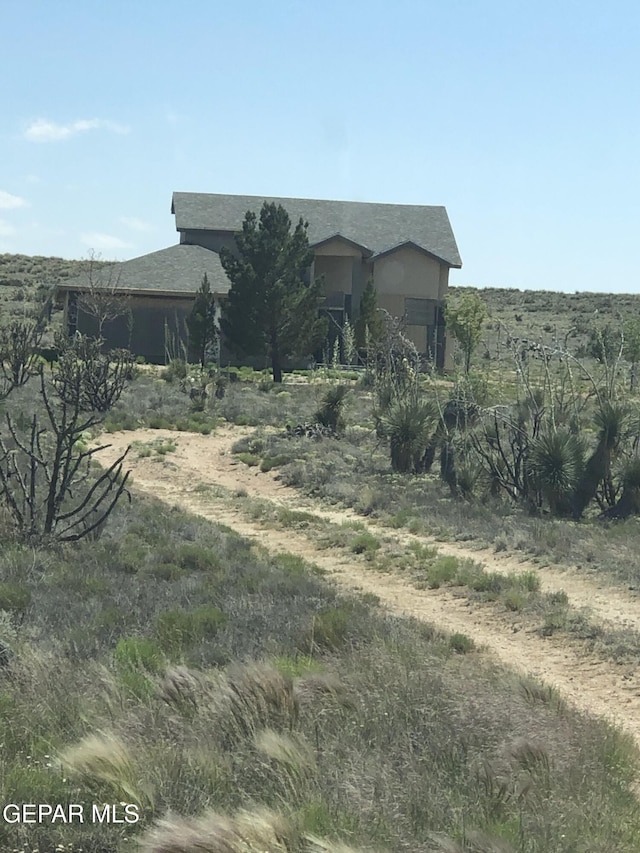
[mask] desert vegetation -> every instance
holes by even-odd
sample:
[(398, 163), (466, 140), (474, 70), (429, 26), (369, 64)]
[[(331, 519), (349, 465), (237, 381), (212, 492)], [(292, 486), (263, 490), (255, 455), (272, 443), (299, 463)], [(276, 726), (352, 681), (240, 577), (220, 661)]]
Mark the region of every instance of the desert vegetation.
[[(277, 478), (336, 512), (350, 506), (376, 527), (354, 519), (344, 524), (210, 485), (266, 529), (306, 531), (320, 550), (359, 561), (368, 571), (398, 573), (413, 590), (450, 590), (537, 624), (542, 637), (572, 631), (607, 648), (624, 645), (625, 660), (634, 662), (638, 646), (577, 619), (568, 596), (541, 591), (539, 576), (526, 569), (508, 576), (484, 570), (474, 558), (441, 553), (436, 541), (484, 545), (546, 561), (569, 562), (640, 587), (637, 547), (640, 479), (636, 457), (639, 435), (631, 328), (610, 348), (600, 325), (580, 339), (554, 327), (530, 349), (496, 312), (492, 297), (470, 314), (480, 331), (463, 344), (456, 374), (444, 378), (426, 370), (398, 324), (376, 312), (338, 347), (335, 366), (277, 376), (208, 362), (214, 340), (202, 333), (194, 366), (177, 357), (163, 369), (135, 364), (135, 353), (103, 352), (99, 339), (57, 340), (58, 360), (48, 365), (37, 352), (38, 318), (14, 318), (24, 333), (3, 338), (0, 443), (0, 710), (3, 735), (1, 790), (5, 803), (75, 803), (85, 812), (104, 802), (140, 819), (118, 823), (0, 823), (0, 845), (9, 850), (194, 852), (202, 851), (518, 851), (637, 850), (640, 836), (635, 782), (638, 756), (633, 738), (603, 720), (578, 712), (551, 688), (493, 663), (463, 630), (445, 634), (426, 623), (391, 615), (372, 593), (340, 593), (320, 566), (300, 556), (249, 542), (229, 528), (143, 494), (127, 471), (133, 460), (173, 470), (183, 433), (208, 439), (224, 426), (249, 427), (233, 448), (234, 461), (257, 478)], [(96, 464), (101, 448), (122, 431), (131, 431), (132, 449), (101, 468)], [(362, 366), (355, 371), (347, 361), (357, 345)], [(501, 327), (485, 345), (486, 323)], [(207, 318), (207, 288), (203, 282), (201, 316)]]

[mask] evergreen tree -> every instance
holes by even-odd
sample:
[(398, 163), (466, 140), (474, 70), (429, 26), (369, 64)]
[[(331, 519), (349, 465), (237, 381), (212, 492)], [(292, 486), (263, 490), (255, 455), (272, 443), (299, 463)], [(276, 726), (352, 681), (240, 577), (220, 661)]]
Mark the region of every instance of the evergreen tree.
[(203, 369), (208, 357), (216, 345), (218, 338), (218, 331), (216, 321), (216, 313), (215, 298), (211, 290), (207, 275), (205, 272), (192, 309), (187, 321), (190, 338), (190, 348), (197, 357)]
[(308, 282), (308, 271), (315, 255), (309, 247), (307, 232), (308, 224), (301, 219), (292, 233), (289, 215), (281, 205), (264, 202), (259, 219), (250, 210), (245, 216), (242, 231), (236, 235), (237, 254), (224, 247), (220, 253), (221, 263), (231, 283), (221, 325), (230, 344), (237, 349), (251, 355), (267, 355), (271, 361), (274, 382), (282, 382), (282, 362), (284, 358), (312, 353), (326, 335), (327, 321), (318, 317), (318, 309), (323, 297), (321, 280)]
[(372, 279), (369, 279), (361, 297), (359, 315), (355, 325), (355, 334), (356, 344), (359, 349), (376, 346), (383, 336), (384, 332), (384, 320), (377, 306), (377, 295)]

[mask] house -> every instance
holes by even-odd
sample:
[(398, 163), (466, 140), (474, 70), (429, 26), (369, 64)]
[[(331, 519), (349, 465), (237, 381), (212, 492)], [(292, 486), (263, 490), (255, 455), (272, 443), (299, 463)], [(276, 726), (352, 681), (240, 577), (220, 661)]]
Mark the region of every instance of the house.
[[(235, 248), (234, 236), (241, 228), (247, 210), (258, 214), (265, 201), (283, 205), (294, 224), (301, 218), (308, 223), (308, 237), (315, 256), (310, 275), (324, 279), (326, 301), (323, 308), (340, 328), (345, 318), (357, 319), (361, 295), (368, 280), (373, 279), (379, 307), (406, 321), (406, 332), (421, 353), (432, 355), (440, 367), (445, 365), (444, 307), (450, 268), (459, 269), (462, 263), (445, 207), (177, 192), (173, 193), (171, 210), (180, 236), (180, 244), (118, 264), (117, 281), (119, 290), (129, 295), (128, 322), (123, 316), (105, 326), (105, 335), (112, 346), (131, 346), (134, 352), (154, 362), (165, 362), (165, 344), (180, 337), (194, 296), (206, 271), (213, 292), (222, 299), (231, 287), (218, 257), (222, 247)], [(68, 331), (90, 331), (91, 320), (82, 309), (82, 282), (77, 279), (59, 286), (64, 295)]]

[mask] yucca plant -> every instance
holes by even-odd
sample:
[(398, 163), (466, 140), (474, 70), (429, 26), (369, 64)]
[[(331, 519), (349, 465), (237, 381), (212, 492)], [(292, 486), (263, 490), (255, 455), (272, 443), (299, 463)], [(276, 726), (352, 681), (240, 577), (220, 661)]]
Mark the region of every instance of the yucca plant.
[(335, 432), (340, 432), (344, 426), (344, 419), (343, 415), (347, 394), (349, 389), (344, 385), (337, 385), (329, 389), (322, 399), (320, 407), (315, 414), (315, 421), (331, 429)]
[(573, 501), (573, 513), (575, 517), (580, 517), (589, 504), (595, 498), (601, 485), (605, 485), (605, 496), (610, 506), (614, 505), (615, 497), (611, 483), (611, 462), (627, 432), (628, 418), (628, 410), (623, 405), (604, 400), (600, 404), (594, 416), (594, 424), (598, 430), (598, 438), (596, 447), (586, 463), (582, 477), (576, 489)]
[(389, 439), (392, 470), (399, 473), (419, 472), (421, 460), (424, 455), (438, 420), (438, 414), (432, 402), (418, 400), (393, 403), (385, 414), (380, 418), (379, 433)]
[(531, 474), (534, 481), (553, 514), (562, 516), (571, 513), (572, 498), (584, 472), (583, 448), (578, 438), (570, 432), (564, 430), (545, 432), (537, 439), (532, 448), (529, 459)]
[(627, 518), (633, 515), (640, 515), (640, 460), (636, 456), (627, 465), (624, 471), (622, 482), (622, 492), (620, 497), (616, 504), (608, 509), (604, 514), (608, 517), (619, 518)]

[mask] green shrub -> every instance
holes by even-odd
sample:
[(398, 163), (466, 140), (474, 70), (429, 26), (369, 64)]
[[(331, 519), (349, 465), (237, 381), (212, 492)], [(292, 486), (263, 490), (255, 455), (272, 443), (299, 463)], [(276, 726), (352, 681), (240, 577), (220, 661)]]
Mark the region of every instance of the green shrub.
[(542, 636), (550, 636), (558, 631), (565, 631), (567, 627), (567, 610), (561, 606), (554, 606), (545, 616), (541, 630)]
[(256, 418), (245, 414), (238, 414), (231, 418), (232, 422), (239, 426), (257, 426), (258, 422)]
[(148, 638), (138, 637), (123, 637), (118, 642), (114, 651), (114, 660), (117, 667), (122, 670), (141, 668), (152, 674), (160, 673), (163, 669), (165, 664), (164, 657), (158, 645)]
[(162, 378), (168, 382), (172, 382), (176, 380), (185, 379), (188, 371), (186, 362), (181, 359), (173, 359), (162, 373)]
[(283, 465), (287, 464), (292, 460), (289, 456), (282, 454), (281, 455), (271, 456), (266, 456), (262, 461), (260, 469), (264, 474)]
[(356, 537), (351, 544), (351, 549), (354, 553), (371, 555), (380, 548), (380, 543), (378, 539), (369, 532), (363, 532)]
[(540, 578), (536, 571), (526, 571), (528, 572), (521, 573), (514, 577), (514, 582), (529, 592), (538, 592), (540, 588)]
[(111, 409), (106, 418), (104, 424), (104, 428), (107, 433), (111, 433), (123, 430), (135, 430), (140, 426), (138, 419), (131, 414), (121, 409)]
[(300, 577), (308, 575), (308, 565), (302, 557), (289, 553), (280, 553), (274, 559), (274, 565), (279, 569), (291, 575)]
[(227, 623), (227, 617), (218, 607), (204, 605), (192, 611), (184, 611), (178, 610), (166, 611), (158, 616), (155, 623), (155, 632), (159, 646), (166, 652), (175, 654), (188, 649), (200, 641), (211, 638)]
[(16, 583), (10, 582), (0, 582), (0, 610), (22, 612), (26, 610), (31, 601), (31, 592), (26, 588)]
[(172, 582), (178, 580), (185, 575), (185, 571), (179, 566), (174, 563), (166, 563), (162, 562), (153, 564), (147, 573), (158, 579)]
[(259, 457), (253, 454), (249, 453), (239, 453), (235, 456), (247, 466), (252, 467), (259, 465), (260, 461)]
[(548, 594), (547, 599), (551, 604), (559, 605), (564, 606), (568, 605), (569, 599), (567, 593), (563, 590), (558, 590), (558, 591)]
[(294, 658), (287, 656), (282, 656), (274, 658), (272, 662), (276, 669), (283, 675), (291, 679), (303, 677), (313, 673), (321, 672), (323, 669), (323, 665), (315, 659), (307, 655), (299, 655)]
[(310, 513), (299, 510), (291, 510), (285, 507), (280, 507), (277, 511), (278, 522), (284, 527), (290, 527), (298, 529), (306, 529), (318, 523), (318, 517)]
[(172, 427), (171, 421), (165, 416), (155, 415), (157, 416), (152, 416), (149, 420), (149, 429), (171, 429)]
[(344, 646), (349, 636), (349, 630), (353, 609), (346, 605), (328, 608), (319, 612), (314, 618), (311, 628), (307, 635), (306, 649), (307, 653), (313, 646), (330, 650), (334, 650)]
[(176, 445), (171, 442), (164, 442), (154, 447), (155, 451), (158, 455), (163, 456), (169, 453), (172, 453), (176, 451)]
[(439, 588), (442, 584), (451, 583), (456, 577), (459, 567), (459, 560), (454, 556), (448, 555), (444, 555), (436, 558), (432, 565), (428, 566), (427, 577), (427, 582), (430, 588), (435, 589)]
[(121, 669), (117, 675), (117, 681), (123, 693), (136, 700), (141, 701), (149, 700), (154, 695), (155, 689), (153, 682), (144, 672), (134, 669)]
[(462, 633), (454, 633), (449, 639), (449, 647), (455, 652), (459, 654), (467, 654), (475, 649), (475, 644), (473, 639)]
[(145, 561), (147, 553), (145, 546), (138, 541), (136, 537), (128, 534), (122, 541), (118, 547), (111, 547), (111, 552), (109, 555), (109, 565), (114, 571), (129, 575), (133, 575), (137, 573)]
[(196, 543), (185, 543), (180, 546), (176, 554), (176, 558), (180, 566), (187, 571), (194, 571), (203, 572), (217, 570), (221, 568), (221, 561), (219, 555), (211, 549)]
[(522, 610), (526, 603), (526, 599), (522, 592), (516, 589), (511, 589), (504, 592), (503, 601), (506, 609), (514, 612), (518, 612)]

